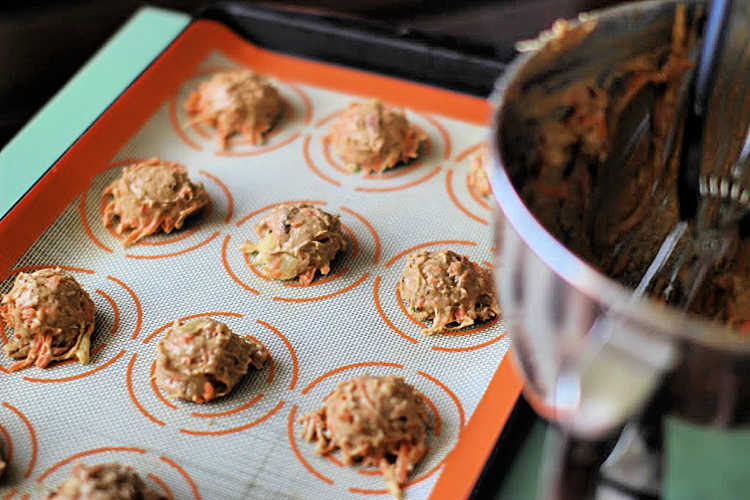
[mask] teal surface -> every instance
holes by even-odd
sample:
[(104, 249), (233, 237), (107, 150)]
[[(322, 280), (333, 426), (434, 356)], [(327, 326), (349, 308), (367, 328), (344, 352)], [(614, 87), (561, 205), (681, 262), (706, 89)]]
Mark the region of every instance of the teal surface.
[(497, 493), (495, 500), (532, 500), (538, 498), (538, 489), (546, 432), (548, 427), (541, 419), (537, 419), (517, 455), (516, 459), (508, 472), (500, 489)]
[(26, 125), (0, 152), (0, 217), (4, 216), (12, 207), (96, 119), (173, 40), (190, 23), (190, 17), (185, 14), (154, 8), (146, 7), (139, 10), (74, 76)]
[(664, 500), (722, 500), (750, 498), (750, 433), (747, 429), (737, 430), (721, 430), (695, 426), (675, 418), (669, 418), (666, 424), (666, 454), (663, 496)]

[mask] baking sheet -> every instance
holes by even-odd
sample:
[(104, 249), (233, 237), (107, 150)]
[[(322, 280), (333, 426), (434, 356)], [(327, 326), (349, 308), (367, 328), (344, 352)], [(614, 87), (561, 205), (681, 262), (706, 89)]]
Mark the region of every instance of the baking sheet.
[[(113, 459), (134, 465), (152, 484), (176, 498), (343, 498), (385, 493), (382, 478), (372, 472), (347, 467), (312, 453), (313, 445), (300, 441), (296, 417), (317, 407), (337, 382), (363, 372), (401, 374), (427, 397), (437, 424), (428, 441), (431, 450), (412, 475), (406, 498), (424, 498), (430, 493), (443, 462), (472, 416), (510, 343), (501, 321), (475, 328), (473, 333), (424, 337), (396, 300), (395, 287), (407, 254), (418, 248), (451, 248), (489, 267), (492, 262), (491, 206), (468, 189), (466, 182), (470, 161), (488, 131), (483, 127), (423, 111), (406, 113), (430, 138), (419, 163), (397, 168), (381, 177), (343, 174), (322, 139), (336, 112), (360, 97), (282, 78), (272, 78), (285, 99), (285, 116), (265, 145), (252, 146), (236, 141), (229, 152), (220, 152), (209, 130), (189, 126), (180, 105), (189, 91), (214, 71), (244, 65), (257, 70), (253, 60), (238, 60), (214, 49), (105, 164), (90, 167), (99, 173), (5, 275), (0, 290), (7, 293), (17, 269), (43, 265), (65, 265), (90, 293), (98, 309), (91, 364), (69, 364), (2, 374), (0, 434), (12, 452), (10, 467), (0, 485), (1, 498), (36, 494), (59, 483), (78, 458), (89, 464)], [(171, 320), (207, 314), (228, 324), (235, 332), (253, 337), (268, 347), (274, 362), (262, 371), (250, 374), (229, 396), (206, 406), (166, 400), (150, 382), (156, 343)], [(148, 238), (146, 242), (124, 250), (100, 222), (101, 192), (126, 163), (155, 156), (187, 165), (191, 178), (203, 182), (213, 203), (181, 232)], [(342, 217), (351, 246), (335, 264), (331, 276), (304, 287), (267, 280), (246, 263), (237, 247), (253, 235), (253, 225), (276, 203), (304, 199)], [(503, 390), (517, 393), (518, 386), (510, 382)], [(12, 362), (3, 356), (0, 363), (6, 369)]]

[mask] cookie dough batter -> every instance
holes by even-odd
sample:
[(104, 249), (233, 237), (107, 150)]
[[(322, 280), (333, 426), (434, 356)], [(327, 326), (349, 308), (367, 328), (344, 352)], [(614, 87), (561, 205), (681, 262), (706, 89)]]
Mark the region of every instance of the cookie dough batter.
[(328, 138), (332, 143), (334, 151), (344, 162), (347, 169), (353, 172), (362, 169), (366, 173), (373, 172), (380, 173), (400, 163), (405, 163), (418, 157), (420, 146), (426, 139), (424, 134), (408, 122), (403, 113), (376, 100), (366, 102), (352, 103), (341, 113), (330, 129)]
[(339, 216), (330, 214), (311, 205), (300, 204), (298, 205), (280, 205), (260, 221), (255, 230), (260, 239), (257, 243), (245, 242), (240, 248), (244, 254), (251, 256), (254, 265), (261, 266), (265, 273), (278, 280), (288, 280), (297, 277), (302, 285), (311, 284), (317, 271), (324, 275), (330, 273), (330, 263), (339, 252), (347, 249), (347, 243), (342, 232)]
[(10, 367), (10, 372), (29, 367), (33, 364), (40, 368), (45, 368), (50, 362), (75, 358), (81, 363), (87, 363), (89, 359), (90, 338), (94, 328), (95, 306), (87, 293), (75, 279), (65, 273), (59, 268), (48, 268), (29, 273), (22, 272), (17, 275), (12, 289), (0, 299), (0, 316), (7, 325), (14, 330), (13, 337), (3, 348), (7, 355), (14, 359), (22, 359)]
[(430, 424), (426, 405), (420, 394), (401, 377), (391, 375), (377, 376), (366, 374), (339, 383), (333, 393), (326, 398), (321, 408), (302, 416), (298, 420), (303, 426), (302, 439), (316, 442), (316, 454), (325, 455), (339, 449), (345, 464), (352, 465), (356, 460), (367, 466), (376, 466), (381, 470), (390, 493), (397, 498), (402, 498), (401, 490), (413, 468), (427, 454), (426, 434)]
[(148, 488), (145, 483), (132, 467), (114, 463), (109, 463), (87, 466), (78, 462), (73, 468), (69, 477), (59, 485), (56, 491), (45, 496), (43, 500), (167, 500), (164, 496)]
[(192, 183), (187, 175), (185, 167), (180, 164), (152, 158), (123, 168), (122, 175), (105, 189), (103, 197), (112, 197), (103, 210), (103, 224), (108, 227), (118, 220), (114, 230), (119, 234), (129, 232), (123, 241), (123, 246), (126, 247), (161, 229), (165, 234), (182, 227), (186, 218), (208, 204), (209, 198), (201, 183)]
[(155, 375), (156, 383), (172, 398), (178, 398), (198, 403), (204, 403), (228, 394), (248, 371), (250, 365), (260, 371), (268, 357), (268, 353), (264, 347), (241, 337), (230, 330), (227, 325), (209, 318), (201, 318), (181, 325), (177, 320), (157, 346), (158, 354)]
[(405, 267), (398, 285), (400, 294), (410, 310), (419, 321), (432, 319), (432, 326), (423, 330), (423, 334), (430, 335), (448, 330), (459, 329), (472, 325), (477, 321), (485, 321), (496, 317), (499, 313), (490, 271), (472, 262), (466, 257), (449, 250), (441, 250), (436, 252), (422, 251), (407, 256)]
[(278, 91), (270, 84), (266, 78), (249, 70), (219, 72), (206, 82), (201, 83), (197, 90), (191, 93), (184, 104), (185, 109), (191, 117), (191, 123), (206, 123), (216, 128), (219, 144), (222, 149), (226, 149), (228, 138), (239, 132), (253, 144), (263, 143), (264, 134), (271, 130), (282, 111), (282, 102)]
[(471, 188), (481, 197), (489, 197), (492, 193), (491, 188), (486, 168), (490, 165), (488, 149), (484, 147), (482, 147), (480, 153), (472, 157), (471, 164), (471, 169), (469, 173), (468, 181)]

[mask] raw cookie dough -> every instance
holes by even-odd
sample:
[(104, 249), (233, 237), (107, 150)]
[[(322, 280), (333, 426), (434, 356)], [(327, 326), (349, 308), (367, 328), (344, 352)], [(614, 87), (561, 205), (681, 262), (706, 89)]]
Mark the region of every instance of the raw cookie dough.
[(69, 359), (75, 357), (81, 364), (89, 361), (90, 339), (95, 323), (95, 306), (88, 294), (74, 278), (66, 274), (59, 268), (47, 268), (28, 273), (22, 272), (17, 275), (12, 289), (0, 299), (0, 317), (14, 332), (13, 337), (3, 348), (7, 355), (14, 359), (22, 359), (10, 367), (10, 371), (20, 370), (35, 364), (40, 368), (45, 368), (50, 362)]
[(367, 374), (339, 383), (333, 393), (325, 399), (321, 408), (300, 417), (297, 421), (303, 424), (302, 438), (308, 441), (316, 441), (316, 454), (325, 455), (339, 449), (344, 463), (351, 466), (356, 460), (366, 466), (377, 466), (383, 474), (389, 492), (397, 498), (401, 498), (401, 490), (414, 466), (427, 454), (426, 433), (430, 425), (426, 405), (421, 395), (401, 377), (391, 375), (377, 376)]
[(352, 103), (339, 116), (332, 126), (327, 137), (332, 143), (334, 151), (344, 162), (347, 169), (353, 172), (362, 169), (366, 173), (373, 172), (380, 173), (400, 163), (405, 163), (417, 158), (421, 143), (427, 139), (424, 134), (408, 122), (403, 113), (383, 104), (376, 99), (367, 102)]
[(115, 218), (119, 219), (114, 229), (119, 235), (130, 231), (123, 241), (123, 246), (126, 247), (161, 229), (165, 234), (182, 227), (186, 218), (208, 204), (209, 198), (201, 183), (192, 183), (187, 175), (185, 167), (180, 164), (152, 158), (123, 168), (122, 175), (105, 189), (103, 197), (113, 197), (104, 208), (103, 223), (107, 228), (113, 224)]
[(87, 466), (78, 462), (73, 468), (69, 477), (59, 485), (56, 491), (45, 496), (43, 500), (167, 500), (164, 496), (148, 488), (145, 483), (132, 467), (114, 463), (109, 463)]
[(282, 102), (278, 91), (270, 84), (266, 78), (249, 70), (219, 72), (206, 82), (201, 83), (199, 87), (189, 95), (183, 107), (192, 118), (191, 123), (205, 122), (216, 128), (219, 144), (222, 149), (226, 149), (228, 137), (240, 132), (252, 144), (263, 143), (263, 137), (274, 125), (279, 118), (282, 111)]
[(449, 250), (441, 250), (436, 252), (422, 251), (407, 256), (405, 267), (398, 285), (401, 296), (414, 316), (421, 321), (432, 319), (432, 326), (423, 330), (423, 334), (430, 335), (450, 329), (458, 329), (472, 325), (477, 321), (485, 321), (497, 316), (499, 312), (490, 271), (472, 262), (466, 257)]
[(250, 365), (260, 371), (269, 356), (265, 348), (234, 333), (224, 324), (209, 318), (201, 318), (181, 325), (177, 320), (157, 346), (158, 357), (154, 376), (157, 384), (172, 398), (179, 398), (197, 403), (205, 403), (211, 400), (228, 394), (248, 371)]
[(259, 239), (257, 243), (246, 242), (241, 245), (240, 250), (253, 258), (253, 264), (262, 267), (263, 271), (275, 279), (286, 280), (298, 277), (300, 284), (306, 285), (312, 282), (317, 271), (324, 275), (330, 273), (330, 263), (339, 252), (347, 249), (347, 243), (342, 231), (338, 215), (332, 215), (306, 203), (297, 205), (282, 205), (273, 209), (271, 213), (263, 218), (255, 229)]
[(468, 179), (469, 184), (474, 191), (481, 197), (489, 197), (492, 193), (490, 184), (486, 168), (490, 165), (488, 149), (486, 147), (482, 147), (480, 153), (472, 157), (471, 164), (471, 168)]

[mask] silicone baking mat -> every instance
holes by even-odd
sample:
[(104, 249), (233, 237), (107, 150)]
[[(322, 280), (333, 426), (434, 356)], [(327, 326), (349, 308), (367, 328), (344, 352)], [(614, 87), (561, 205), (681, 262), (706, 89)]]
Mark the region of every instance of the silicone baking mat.
[[(0, 499), (36, 497), (62, 480), (75, 462), (95, 463), (114, 460), (132, 465), (170, 498), (359, 498), (387, 494), (377, 470), (343, 467), (335, 454), (326, 458), (313, 455), (313, 445), (300, 440), (296, 417), (318, 407), (337, 382), (363, 372), (400, 374), (424, 394), (435, 424), (428, 441), (430, 452), (411, 475), (406, 498), (455, 498), (466, 495), (520, 391), (520, 383), (507, 361), (508, 339), (501, 320), (454, 333), (425, 337), (400, 301), (395, 288), (407, 255), (418, 249), (450, 248), (485, 266), (493, 266), (492, 212), (490, 203), (471, 192), (466, 181), (470, 160), (485, 139), (486, 102), (448, 91), (261, 50), (212, 21), (197, 21), (119, 98), (0, 224), (3, 241), (0, 292), (7, 292), (17, 271), (58, 265), (76, 276), (98, 306), (91, 364), (61, 363), (48, 368), (7, 373), (11, 360), (0, 356), (0, 436), (11, 465), (0, 483)], [(263, 371), (250, 373), (230, 395), (204, 406), (166, 399), (152, 381), (156, 344), (173, 319), (211, 316), (266, 345), (273, 359)], [(155, 156), (187, 165), (191, 179), (204, 183), (212, 204), (180, 232), (152, 237), (127, 249), (101, 223), (101, 191), (130, 162)], [(319, 277), (309, 286), (269, 280), (243, 258), (238, 245), (254, 237), (253, 226), (278, 203), (303, 200), (340, 215), (350, 246), (326, 277)], [(246, 67), (270, 76), (284, 98), (284, 116), (264, 145), (254, 146), (233, 138), (228, 151), (220, 151), (210, 129), (189, 125), (181, 105), (188, 93), (217, 70)], [(381, 175), (346, 174), (323, 139), (332, 120), (351, 101), (375, 96), (405, 109), (408, 116), (428, 137), (419, 160)], [(3, 342), (11, 332), (0, 327)]]

